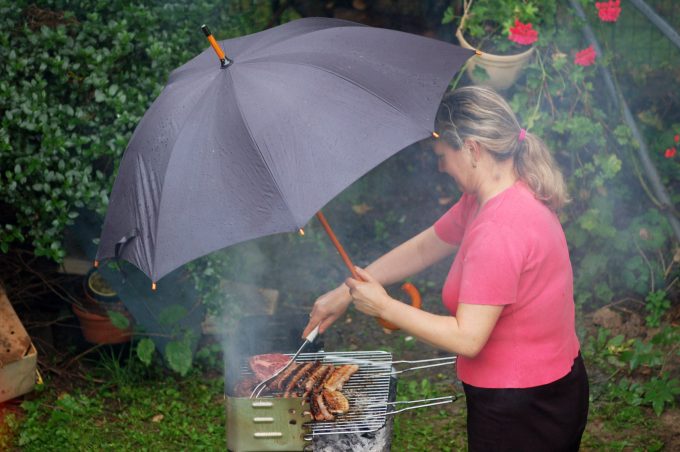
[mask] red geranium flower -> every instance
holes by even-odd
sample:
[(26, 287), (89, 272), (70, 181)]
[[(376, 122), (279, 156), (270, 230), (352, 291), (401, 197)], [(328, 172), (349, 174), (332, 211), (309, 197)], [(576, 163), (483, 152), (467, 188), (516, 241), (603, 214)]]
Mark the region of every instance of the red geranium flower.
[(611, 0), (604, 2), (596, 2), (596, 6), (598, 10), (598, 15), (601, 20), (605, 22), (616, 22), (620, 14), (621, 10), (620, 4), (620, 0)]
[(575, 64), (583, 66), (589, 66), (593, 64), (596, 58), (596, 53), (592, 45), (578, 52), (575, 57), (574, 62)]
[(676, 154), (677, 151), (675, 147), (671, 148), (666, 149), (665, 154), (665, 158), (669, 158), (667, 159), (673, 158)]
[(680, 143), (680, 135), (678, 134), (677, 133), (674, 137), (675, 144), (676, 143)]
[(509, 29), (510, 33), (508, 37), (509, 40), (518, 44), (524, 45), (528, 45), (532, 44), (537, 41), (538, 37), (538, 32), (532, 28), (532, 23), (523, 24), (519, 20), (515, 20), (515, 26)]

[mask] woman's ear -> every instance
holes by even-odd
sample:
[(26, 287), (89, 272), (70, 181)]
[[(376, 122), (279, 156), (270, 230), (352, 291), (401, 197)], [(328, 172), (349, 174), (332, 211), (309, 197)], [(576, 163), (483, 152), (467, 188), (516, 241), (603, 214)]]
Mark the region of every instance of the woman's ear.
[(473, 167), (476, 167), (479, 160), (481, 156), (481, 150), (480, 145), (476, 141), (470, 140), (466, 140), (463, 146), (463, 150), (468, 153)]

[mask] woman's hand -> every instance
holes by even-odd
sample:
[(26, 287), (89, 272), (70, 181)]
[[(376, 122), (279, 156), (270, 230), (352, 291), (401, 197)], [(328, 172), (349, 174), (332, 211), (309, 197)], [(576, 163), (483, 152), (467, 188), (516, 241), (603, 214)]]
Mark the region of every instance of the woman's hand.
[(360, 281), (352, 278), (347, 278), (345, 283), (350, 290), (350, 294), (354, 302), (355, 307), (363, 313), (375, 317), (381, 317), (383, 312), (393, 300), (387, 293), (382, 285), (369, 273), (365, 270), (355, 266), (358, 276), (364, 280)]
[(309, 322), (305, 328), (302, 336), (305, 337), (318, 325), (320, 325), (320, 333), (324, 332), (340, 317), (344, 314), (352, 301), (347, 286), (343, 284), (337, 288), (328, 292), (321, 296), (316, 300), (311, 313)]

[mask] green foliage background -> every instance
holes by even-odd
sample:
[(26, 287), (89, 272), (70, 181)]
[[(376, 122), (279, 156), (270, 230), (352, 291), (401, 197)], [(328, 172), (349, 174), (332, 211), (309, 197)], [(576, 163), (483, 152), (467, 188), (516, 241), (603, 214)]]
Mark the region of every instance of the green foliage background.
[[(262, 30), (272, 17), (270, 2), (205, 0), (196, 2), (64, 0), (18, 1), (0, 0), (0, 124), (0, 249), (6, 253), (11, 246), (28, 246), (37, 254), (58, 261), (64, 257), (63, 232), (84, 210), (104, 214), (117, 164), (138, 121), (161, 90), (171, 71), (208, 46), (199, 25), (206, 22), (220, 40)], [(636, 157), (636, 143), (605, 95), (595, 66), (583, 68), (573, 64), (574, 53), (586, 46), (580, 34), (580, 23), (565, 6), (532, 13), (557, 16), (542, 18), (536, 59), (528, 66), (521, 81), (505, 94), (527, 128), (546, 140), (565, 171), (573, 201), (561, 214), (571, 251), (578, 305), (591, 309), (629, 297), (645, 301), (651, 322), (656, 324), (677, 298), (680, 255), (665, 216), (654, 203)], [(432, 218), (414, 212), (410, 205), (383, 205), (383, 199), (408, 189), (407, 185), (394, 183), (393, 174), (419, 174), (435, 167), (430, 158), (413, 150), (402, 152), (339, 197), (347, 205), (362, 202), (379, 208), (342, 226), (340, 232), (373, 233), (374, 242), (384, 250), (415, 233)], [(676, 205), (680, 204), (680, 158), (663, 159), (663, 150), (680, 130), (680, 117), (660, 114), (653, 104), (635, 112), (640, 119), (655, 161)], [(208, 303), (219, 302), (218, 279), (249, 265), (245, 258), (216, 254), (188, 265), (194, 283)], [(632, 81), (643, 87), (674, 67), (671, 61), (653, 67), (606, 52), (597, 62), (610, 66), (621, 81), (636, 73)], [(333, 256), (324, 238), (312, 227), (303, 243), (293, 236), (270, 239), (283, 253), (304, 246), (309, 255)], [(342, 280), (325, 265), (309, 271), (302, 270), (288, 279), (319, 285), (319, 281)], [(350, 250), (360, 263), (375, 257), (360, 244), (350, 244)], [(417, 177), (433, 194), (442, 189), (441, 177)], [(279, 265), (282, 274), (294, 267), (270, 255), (263, 260)], [(678, 78), (669, 78), (668, 90), (680, 91)], [(598, 32), (606, 38), (610, 24), (599, 24)], [(143, 360), (149, 361), (150, 350), (142, 349)]]
[(241, 8), (240, 2), (208, 1), (184, 2), (147, 1), (139, 3), (122, 0), (42, 1), (37, 2), (0, 0), (0, 57), (3, 67), (0, 80), (0, 249), (6, 253), (12, 243), (30, 243), (36, 254), (59, 261), (66, 255), (62, 245), (63, 230), (86, 208), (104, 214), (117, 164), (136, 125), (152, 101), (160, 92), (170, 72), (208, 46), (199, 26), (204, 23), (211, 24), (213, 33), (223, 39), (265, 28), (269, 2), (256, 2), (254, 7)]

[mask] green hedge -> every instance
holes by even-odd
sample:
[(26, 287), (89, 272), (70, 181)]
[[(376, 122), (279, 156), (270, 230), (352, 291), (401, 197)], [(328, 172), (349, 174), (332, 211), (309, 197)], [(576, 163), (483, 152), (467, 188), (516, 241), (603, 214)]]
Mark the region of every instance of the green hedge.
[(173, 3), (161, 1), (137, 2), (117, 0), (97, 1), (22, 1), (0, 0), (0, 99), (0, 249), (6, 253), (12, 243), (29, 243), (36, 253), (60, 262), (65, 253), (61, 242), (64, 228), (73, 222), (83, 207), (104, 214), (117, 164), (138, 121), (162, 88), (170, 71), (208, 46), (200, 28), (201, 24), (208, 23), (217, 37), (226, 38), (263, 29), (271, 15), (267, 1), (241, 8), (240, 2), (206, 1)]

